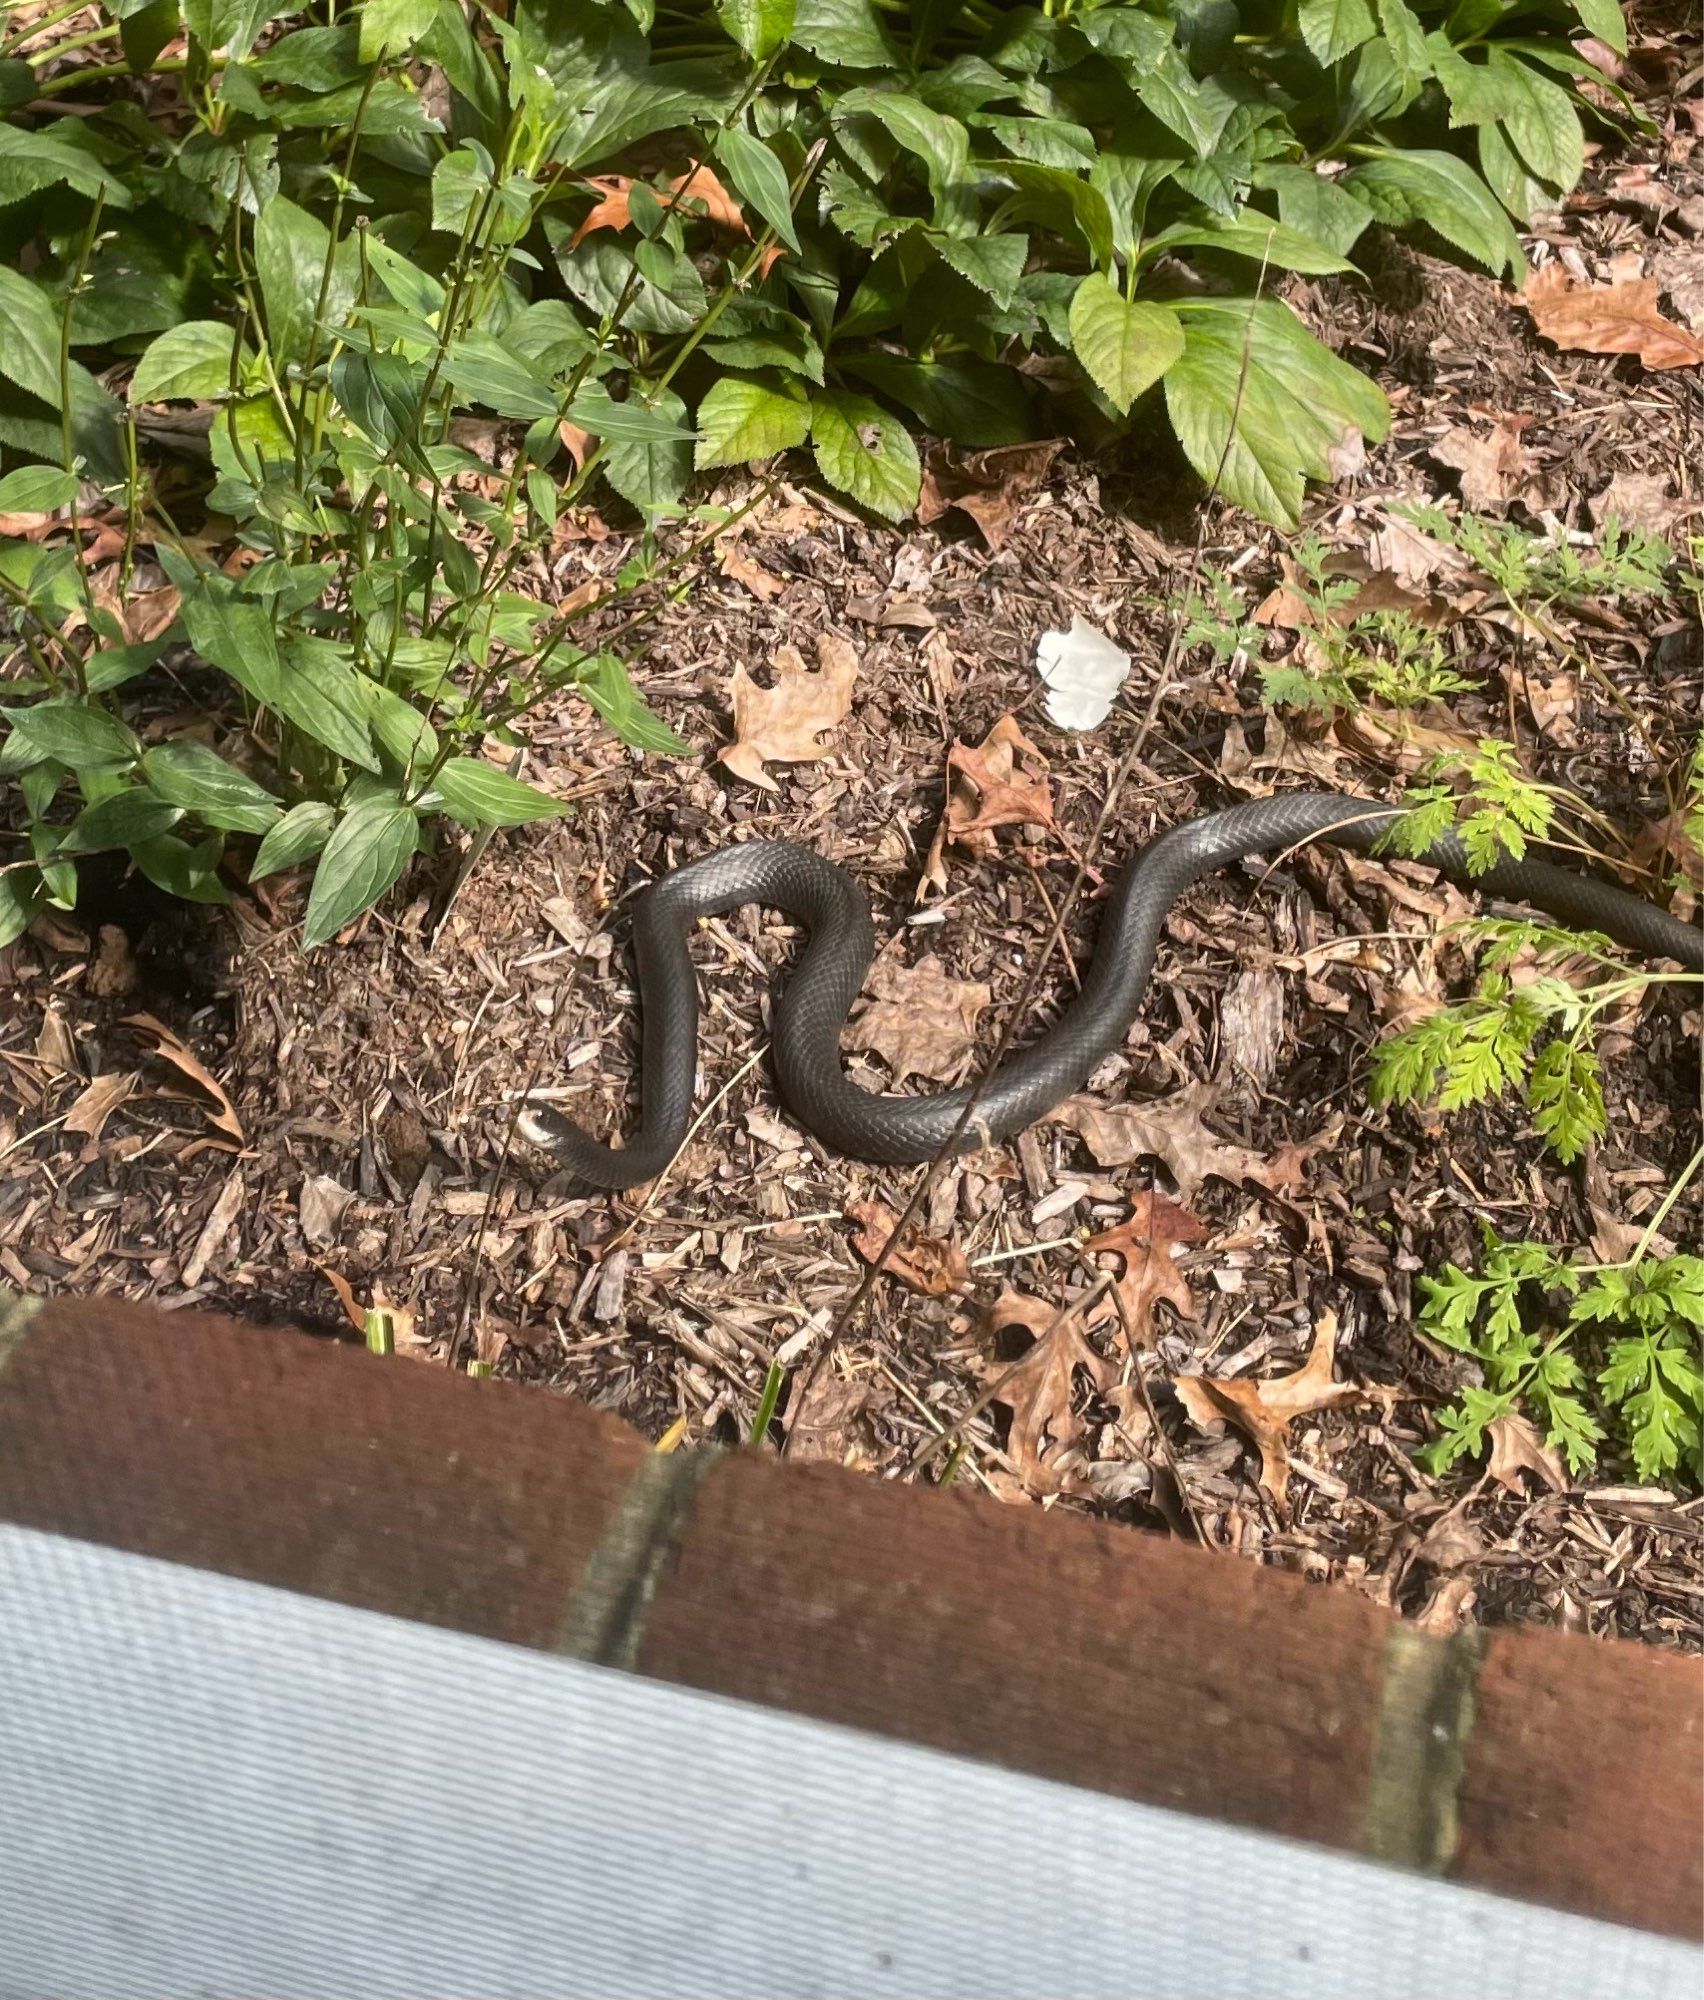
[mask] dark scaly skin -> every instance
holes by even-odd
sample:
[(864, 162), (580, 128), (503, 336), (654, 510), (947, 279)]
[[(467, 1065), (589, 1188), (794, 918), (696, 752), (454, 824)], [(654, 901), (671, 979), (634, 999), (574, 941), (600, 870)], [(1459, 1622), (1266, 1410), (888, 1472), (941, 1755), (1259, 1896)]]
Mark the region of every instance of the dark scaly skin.
[[(872, 1161), (906, 1163), (932, 1159), (946, 1146), (974, 1085), (927, 1097), (873, 1094), (852, 1083), (841, 1067), (839, 1036), (873, 957), (874, 939), (863, 891), (840, 867), (791, 842), (753, 842), (720, 850), (660, 878), (636, 904), (634, 934), (643, 1016), (642, 1123), (636, 1140), (617, 1150), (595, 1141), (559, 1112), (529, 1106), (520, 1129), (583, 1180), (612, 1191), (652, 1179), (668, 1165), (690, 1127), (696, 1071), (697, 985), (686, 944), (694, 920), (756, 902), (777, 906), (810, 927), (810, 942), (776, 1002), (773, 1051), (782, 1097), (802, 1125), (839, 1152)], [(1235, 861), (1318, 838), (1368, 854), (1401, 811), (1336, 794), (1297, 791), (1246, 803), (1187, 822), (1152, 841), (1130, 862), (1107, 899), (1092, 963), (1076, 996), (1035, 1044), (1009, 1057), (983, 1083), (960, 1145), (969, 1148), (1004, 1139), (1035, 1122), (1085, 1083), (1104, 1058), (1120, 1048), (1141, 1004), (1165, 914), (1191, 883)], [(1540, 860), (1504, 861), (1475, 877), (1458, 838), (1448, 834), (1421, 857), (1455, 882), (1499, 900), (1527, 904), (1576, 927), (1600, 931), (1637, 952), (1704, 971), (1704, 932), (1613, 886)]]

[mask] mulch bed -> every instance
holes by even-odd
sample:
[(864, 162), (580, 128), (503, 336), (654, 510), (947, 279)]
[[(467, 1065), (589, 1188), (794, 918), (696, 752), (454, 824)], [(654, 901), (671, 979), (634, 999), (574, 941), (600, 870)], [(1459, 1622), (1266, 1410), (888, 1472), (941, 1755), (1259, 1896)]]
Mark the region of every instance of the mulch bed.
[[(994, 553), (962, 514), (898, 533), (869, 527), (801, 483), (754, 519), (729, 574), (710, 560), (654, 619), (634, 668), (648, 699), (694, 747), (681, 762), (638, 760), (573, 699), (538, 722), (526, 775), (579, 803), (567, 820), (496, 837), (472, 865), (454, 836), (346, 939), (305, 961), (294, 944), (303, 891), (287, 881), (222, 913), (174, 909), (122, 882), (90, 878), (78, 915), (41, 924), (0, 959), (14, 1001), (0, 1030), (0, 1269), (20, 1287), (196, 1302), (354, 1337), (336, 1287), (403, 1306), (399, 1348), (578, 1394), (680, 1445), (747, 1438), (772, 1360), (787, 1374), (775, 1432), (796, 1455), (841, 1457), (891, 1479), (976, 1405), (1002, 1366), (985, 1313), (1004, 1283), (1056, 1306), (1101, 1275), (1084, 1236), (1119, 1224), (1149, 1187), (1181, 1200), (1204, 1227), (1181, 1259), (1190, 1310), (1165, 1309), (1135, 1360), (1098, 1329), (1105, 1380), (1078, 1378), (1074, 1429), (1038, 1473), (995, 1398), (968, 1419), (957, 1473), (1015, 1503), (1091, 1509), (1352, 1585), (1445, 1631), (1461, 1621), (1549, 1623), (1697, 1645), (1702, 1505), (1639, 1489), (1624, 1462), (1564, 1491), (1469, 1470), (1434, 1481), (1411, 1458), (1462, 1365), (1415, 1330), (1416, 1277), (1477, 1254), (1479, 1224), (1620, 1256), (1698, 1144), (1698, 1003), (1657, 996), (1607, 1046), (1610, 1134), (1579, 1169), (1561, 1170), (1514, 1111), (1435, 1118), (1367, 1109), (1367, 1059), (1399, 994), (1460, 991), (1464, 961), (1426, 934), (1471, 905), (1414, 869), (1309, 851), (1206, 881), (1175, 910), (1141, 1020), (1091, 1094), (1160, 1107), (1191, 1086), (1213, 1137), (1287, 1171), (1261, 1178), (1097, 1165), (1077, 1132), (1053, 1123), (943, 1173), (919, 1220), (967, 1262), (969, 1281), (936, 1298), (885, 1275), (815, 1368), (865, 1270), (849, 1208), (902, 1209), (919, 1175), (831, 1157), (786, 1117), (761, 1059), (772, 982), (793, 942), (776, 912), (744, 909), (703, 936), (702, 1122), (672, 1172), (644, 1198), (578, 1196), (509, 1133), (516, 1101), (540, 1085), (599, 1133), (620, 1125), (637, 1052), (623, 904), (657, 872), (741, 836), (796, 838), (852, 869), (869, 892), (887, 958), (989, 986), (978, 1042), (986, 1055), (1039, 949), (1159, 675), (1200, 498), (1166, 441), (1152, 435), (1098, 466), (1062, 455)], [(1429, 452), (1450, 430), (1518, 418), (1526, 501), (1577, 527), (1611, 486), (1663, 505), (1679, 533), (1698, 502), (1698, 377), (1549, 350), (1494, 283), (1387, 242), (1361, 284), (1298, 285), (1292, 301), (1391, 393), (1393, 438), (1313, 511), (1328, 541), (1364, 554), (1390, 499), (1454, 496), (1458, 475)], [(1661, 787), (1629, 714), (1672, 753), (1697, 732), (1704, 691), (1700, 635), (1677, 613), (1652, 630), (1587, 623), (1577, 634), (1617, 696), (1475, 618), (1464, 656), (1481, 691), (1452, 702), (1452, 729), (1504, 733), (1512, 712), (1534, 771), (1576, 788), (1627, 829), (1661, 816)], [(1403, 774), (1375, 741), (1275, 733), (1250, 662), (1181, 655), (1107, 830), (1100, 880), (1154, 831), (1316, 764), (1350, 788), (1393, 797)], [(817, 763), (770, 765), (771, 795), (724, 772), (731, 678), (825, 632), (849, 640), (860, 663), (853, 708)], [(1327, 1314), (1337, 1323), (1337, 1374), (1379, 1393), (1297, 1424), (1287, 1504), (1276, 1505), (1240, 1432), (1199, 1429), (1172, 1389), (1179, 1373), (1268, 1375), (1299, 1367)], [(1058, 829), (1002, 829), (992, 858), (949, 857), (947, 894), (915, 899), (943, 806), (949, 743), (977, 743), (1007, 714), (1045, 755)], [(1704, 181), (1669, 116), (1666, 218), (1615, 189), (1627, 161), (1601, 162), (1552, 240), (1596, 275), (1626, 252), (1697, 283), (1704, 247), (1677, 214)], [(1035, 641), (1077, 614), (1112, 633), (1135, 657), (1123, 703), (1097, 732), (1067, 738), (1042, 716)], [(1203, 553), (1260, 598), (1277, 576), (1277, 539), (1215, 510)], [(584, 517), (540, 588), (557, 597), (621, 561), (630, 526)], [(145, 1012), (171, 1031), (227, 1092), (242, 1144), (211, 1121), (218, 1106), (128, 1018)], [(1093, 904), (1074, 914), (1032, 1027), (1039, 1031), (1092, 947)], [(135, 1080), (92, 1135), (60, 1124), (94, 1077)], [(1696, 1186), (1664, 1225), (1677, 1245), (1704, 1238)], [(852, 1063), (870, 1088), (896, 1087), (878, 1058)]]

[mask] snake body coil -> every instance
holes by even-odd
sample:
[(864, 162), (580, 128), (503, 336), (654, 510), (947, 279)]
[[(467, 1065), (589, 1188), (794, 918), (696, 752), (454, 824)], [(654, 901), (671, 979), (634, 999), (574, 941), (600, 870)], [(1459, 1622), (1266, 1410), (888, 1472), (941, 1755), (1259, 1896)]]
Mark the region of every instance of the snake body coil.
[[(618, 1149), (598, 1143), (558, 1111), (528, 1106), (520, 1129), (581, 1179), (604, 1189), (621, 1189), (655, 1177), (674, 1156), (689, 1129), (695, 1090), (698, 998), (687, 942), (694, 921), (754, 902), (777, 906), (810, 927), (810, 941), (775, 1006), (772, 1041), (781, 1094), (793, 1114), (829, 1147), (866, 1160), (897, 1163), (931, 1160), (949, 1140), (974, 1085), (927, 1097), (872, 1094), (852, 1082), (842, 1070), (838, 1039), (875, 952), (865, 895), (845, 870), (795, 843), (753, 842), (717, 851), (661, 877), (635, 905), (634, 935), (643, 1018), (642, 1123), (636, 1140)], [(1035, 1122), (1082, 1085), (1107, 1056), (1120, 1048), (1139, 1008), (1166, 912), (1192, 882), (1230, 863), (1315, 838), (1369, 853), (1400, 810), (1333, 793), (1296, 792), (1242, 804), (1182, 824), (1150, 842), (1130, 862), (1107, 899), (1093, 960), (1076, 995), (1050, 1030), (1002, 1063), (981, 1085), (961, 1147), (999, 1141)], [(1547, 862), (1505, 860), (1475, 877), (1458, 837), (1446, 834), (1421, 857), (1450, 879), (1492, 897), (1527, 904), (1577, 927), (1600, 931), (1635, 951), (1704, 971), (1704, 933), (1625, 891)]]

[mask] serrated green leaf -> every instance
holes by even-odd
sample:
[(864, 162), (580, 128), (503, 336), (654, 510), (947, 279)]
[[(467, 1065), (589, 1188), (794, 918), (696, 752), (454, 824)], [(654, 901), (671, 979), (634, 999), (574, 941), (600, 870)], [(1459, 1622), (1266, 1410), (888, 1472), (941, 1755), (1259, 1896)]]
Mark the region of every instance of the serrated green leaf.
[(978, 450), (1025, 441), (1033, 436), (1028, 400), (1014, 370), (967, 361), (923, 362), (874, 351), (840, 356), (841, 369), (866, 381), (881, 394), (913, 411), (927, 431)]
[(675, 507), (681, 499), (694, 467), (687, 407), (671, 389), (652, 393), (648, 411), (660, 422), (673, 426), (677, 434), (646, 439), (607, 439), (602, 468), (609, 485), (633, 506), (649, 516)]
[(716, 12), (725, 30), (749, 59), (759, 63), (784, 45), (793, 32), (795, 13), (794, 0), (716, 0)]
[(56, 467), (25, 465), (0, 478), (0, 514), (52, 513), (68, 505), (76, 497), (77, 481), (73, 474)]
[(1420, 221), (1493, 272), (1517, 276), (1526, 268), (1521, 246), (1500, 204), (1470, 168), (1450, 154), (1422, 149), (1399, 153), (1385, 152), (1349, 170), (1341, 184), (1370, 208), (1377, 220), (1395, 229)]
[(369, 66), (388, 54), (407, 54), (432, 26), (437, 12), (438, 0), (362, 0), (359, 24), (359, 62)]
[(1177, 315), (1165, 306), (1127, 299), (1106, 277), (1096, 271), (1083, 279), (1072, 299), (1069, 318), (1073, 350), (1087, 373), (1121, 415), (1127, 412), (1141, 394), (1164, 376), (1185, 352), (1185, 335)]
[(930, 239), (943, 261), (1002, 308), (1009, 306), (1023, 277), (1029, 252), (1028, 238), (1018, 234), (1002, 233), (982, 236), (958, 236), (936, 235)]
[(791, 377), (781, 376), (764, 379), (729, 375), (716, 382), (701, 401), (697, 413), (698, 440), (694, 460), (699, 469), (760, 461), (803, 444), (810, 433), (810, 404), (804, 387)]
[(161, 333), (140, 356), (127, 393), (131, 404), (207, 398), (223, 395), (229, 389), (235, 333), (232, 327), (218, 321), (190, 321)]
[(1284, 223), (1274, 221), (1250, 208), (1233, 219), (1214, 219), (1171, 226), (1148, 239), (1143, 248), (1143, 262), (1173, 247), (1202, 247), (1244, 257), (1274, 268), (1317, 276), (1354, 269), (1347, 259), (1314, 237)]
[(46, 900), (46, 888), (38, 868), (13, 866), (0, 871), (0, 948), (9, 944), (24, 933)]
[(1627, 25), (1619, 0), (1570, 0), (1573, 10), (1588, 33), (1604, 43), (1617, 54), (1624, 56), (1628, 53)]
[(394, 800), (372, 799), (355, 806), (338, 821), (321, 855), (310, 894), (300, 946), (304, 952), (317, 948), (379, 900), (399, 878), (418, 845), (419, 829), (414, 811)]
[(811, 400), (811, 433), (817, 465), (830, 484), (887, 519), (898, 520), (915, 508), (920, 490), (921, 469), (916, 447), (902, 423), (873, 402), (844, 391), (824, 391)]
[(1297, 20), (1304, 42), (1318, 62), (1327, 67), (1334, 65), (1377, 34), (1379, 29), (1368, 0), (1301, 0)]
[(60, 360), (61, 322), (59, 310), (39, 286), (5, 263), (0, 263), (0, 374), (57, 411), (61, 403)]
[(1502, 50), (1492, 49), (1490, 64), (1505, 84), (1509, 102), (1500, 125), (1522, 159), (1540, 178), (1566, 195), (1577, 184), (1584, 167), (1583, 138), (1580, 121), (1567, 90)]

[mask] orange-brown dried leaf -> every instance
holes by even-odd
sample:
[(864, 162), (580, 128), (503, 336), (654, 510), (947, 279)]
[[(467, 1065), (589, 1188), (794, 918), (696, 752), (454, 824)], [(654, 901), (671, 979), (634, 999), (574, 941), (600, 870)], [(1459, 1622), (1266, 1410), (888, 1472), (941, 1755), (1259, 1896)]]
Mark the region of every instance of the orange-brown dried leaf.
[(937, 957), (930, 954), (911, 967), (885, 957), (873, 967), (866, 986), (870, 997), (854, 1017), (842, 1040), (847, 1048), (878, 1053), (899, 1081), (912, 1074), (943, 1082), (956, 1081), (973, 1048), (978, 1018), (991, 1001), (991, 989), (986, 983), (960, 980), (948, 975)]
[(1218, 1099), (1217, 1086), (1197, 1081), (1155, 1104), (1106, 1104), (1086, 1095), (1072, 1096), (1046, 1116), (1077, 1131), (1100, 1166), (1125, 1166), (1147, 1157), (1163, 1161), (1186, 1202), (1209, 1175), (1236, 1184), (1270, 1184), (1271, 1165), (1254, 1151), (1220, 1139), (1203, 1121)]
[(1522, 1495), (1526, 1490), (1523, 1474), (1530, 1472), (1553, 1491), (1567, 1491), (1570, 1481), (1558, 1453), (1546, 1444), (1530, 1420), (1516, 1411), (1492, 1420), (1485, 1429), (1491, 1446), (1487, 1466), (1489, 1474), (1513, 1494)]
[(927, 859), (919, 897), (929, 888), (946, 889), (945, 850), (950, 844), (982, 859), (996, 851), (995, 828), (1011, 825), (1055, 826), (1047, 762), (1037, 747), (1025, 736), (1014, 717), (1008, 713), (997, 721), (979, 746), (955, 740), (949, 750), (947, 762), (947, 803)]
[(925, 526), (950, 509), (961, 511), (974, 521), (991, 550), (999, 552), (1024, 500), (1042, 483), (1064, 444), (1058, 439), (999, 447), (965, 455), (947, 445), (936, 446), (926, 457), (916, 515)]
[[(969, 1286), (974, 1279), (961, 1250), (946, 1240), (930, 1236), (909, 1223), (882, 1264), (883, 1270), (925, 1296), (940, 1297)], [(884, 1205), (873, 1201), (847, 1203), (844, 1214), (860, 1226), (852, 1247), (867, 1263), (880, 1261), (900, 1219)]]
[(691, 171), (676, 178), (669, 185), (671, 193), (675, 195), (679, 206), (688, 208), (695, 203), (701, 204), (708, 220), (719, 226), (749, 237), (751, 232), (740, 206), (711, 168), (695, 162)]
[(1621, 278), (1605, 284), (1578, 285), (1561, 265), (1554, 262), (1530, 276), (1523, 297), (1538, 332), (1563, 350), (1603, 354), (1632, 354), (1654, 372), (1704, 364), (1704, 340), (1667, 318), (1658, 310), (1658, 281), (1653, 278)]
[(244, 1131), (240, 1120), (225, 1090), (200, 1061), (163, 1023), (149, 1013), (142, 1012), (124, 1018), (124, 1024), (138, 1028), (154, 1039), (155, 1052), (213, 1099), (215, 1108), (209, 1115), (211, 1124), (240, 1145), (244, 1143)]
[(1367, 1392), (1355, 1385), (1334, 1380), (1337, 1321), (1328, 1311), (1319, 1318), (1314, 1344), (1303, 1366), (1289, 1374), (1264, 1380), (1237, 1380), (1182, 1374), (1174, 1383), (1179, 1400), (1197, 1426), (1230, 1421), (1254, 1442), (1261, 1458), (1259, 1481), (1281, 1507), (1286, 1501), (1290, 1471), (1287, 1431), (1296, 1417), (1364, 1399)]
[(979, 1358), (972, 1369), (986, 1383), (997, 1384), (990, 1399), (1009, 1411), (1008, 1452), (1026, 1485), (1043, 1493), (1060, 1491), (1062, 1482), (1055, 1463), (1061, 1452), (1083, 1439), (1086, 1424), (1075, 1410), (1075, 1370), (1082, 1367), (1097, 1391), (1107, 1391), (1118, 1371), (1088, 1343), (1073, 1317), (1061, 1318), (1061, 1309), (1006, 1288), (989, 1312), (990, 1333), (1020, 1326), (1036, 1337), (1030, 1349), (1015, 1363)]
[(822, 634), (817, 640), (818, 668), (810, 671), (794, 648), (784, 645), (772, 657), (776, 686), (761, 689), (741, 664), (734, 667), (732, 702), (736, 740), (719, 753), (721, 763), (738, 776), (773, 793), (780, 788), (764, 769), (765, 762), (806, 762), (822, 760), (831, 753), (817, 738), (840, 725), (849, 711), (859, 662), (850, 644), (833, 634)]
[(1151, 1347), (1154, 1334), (1154, 1307), (1164, 1301), (1185, 1318), (1195, 1316), (1195, 1300), (1187, 1279), (1174, 1262), (1173, 1247), (1202, 1241), (1207, 1228), (1193, 1212), (1156, 1191), (1142, 1190), (1133, 1195), (1132, 1215), (1124, 1222), (1089, 1239), (1085, 1250), (1110, 1252), (1120, 1258), (1123, 1271), (1116, 1284), (1124, 1309), (1120, 1316), (1127, 1340)]
[(634, 182), (630, 175), (586, 176), (586, 185), (601, 197), (576, 228), (568, 243), (571, 252), (590, 234), (607, 229), (620, 233), (631, 226), (629, 195)]

